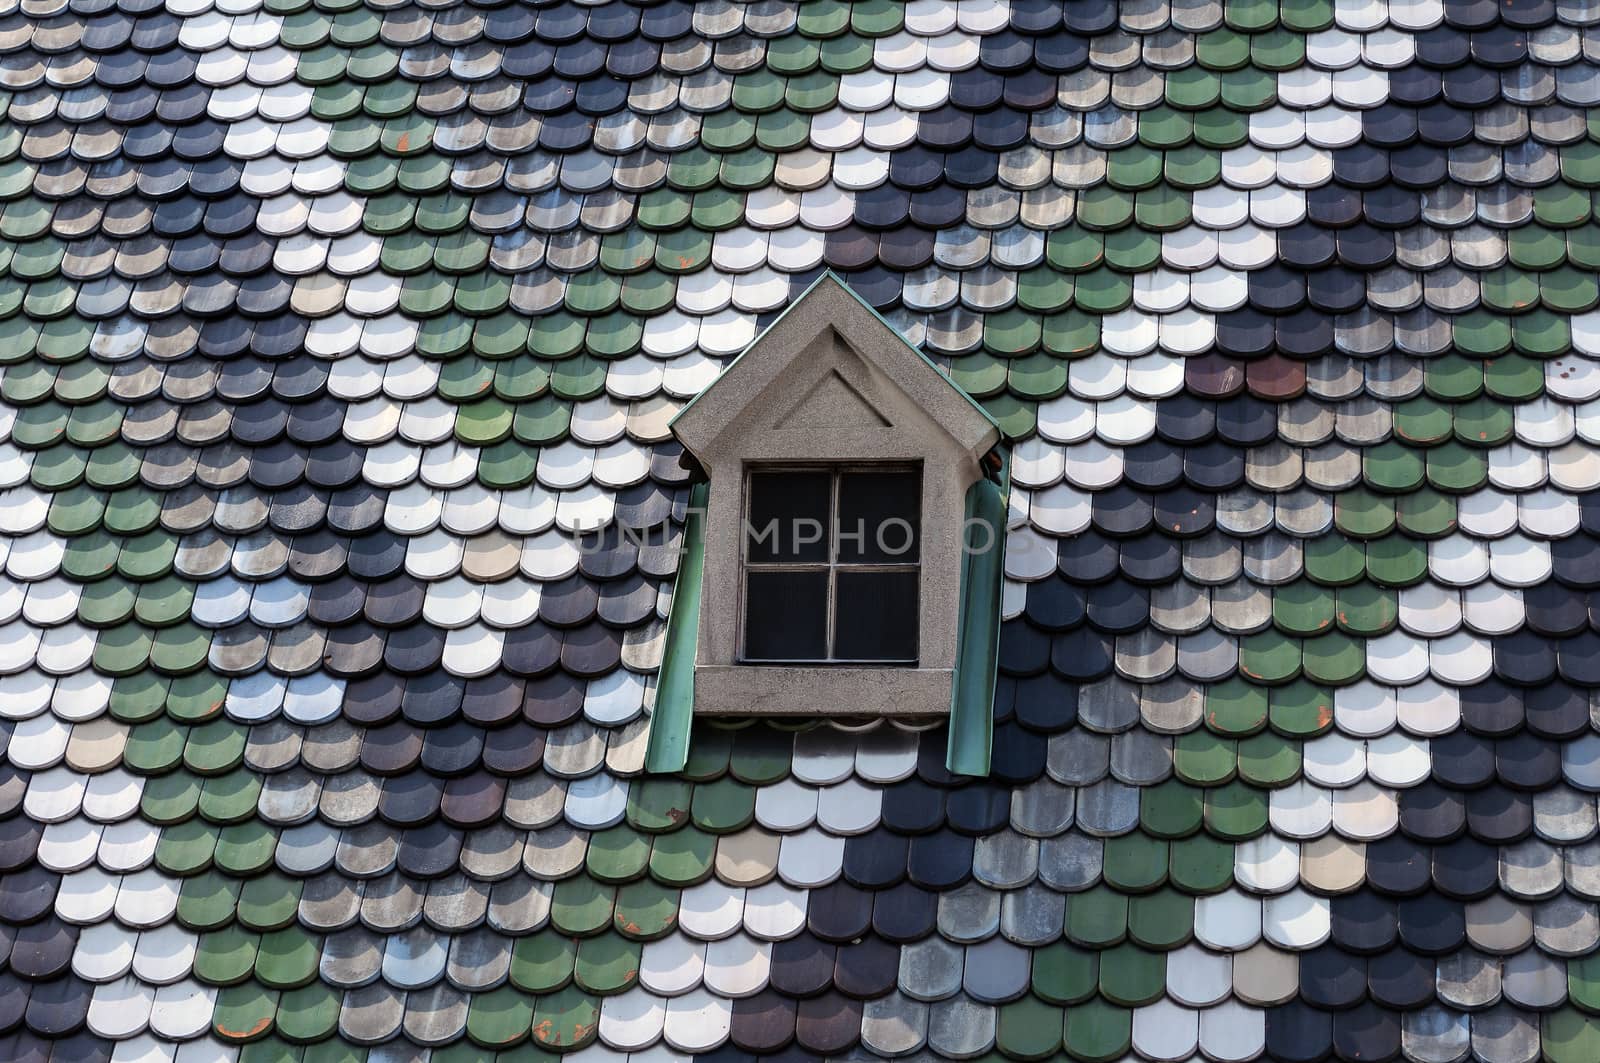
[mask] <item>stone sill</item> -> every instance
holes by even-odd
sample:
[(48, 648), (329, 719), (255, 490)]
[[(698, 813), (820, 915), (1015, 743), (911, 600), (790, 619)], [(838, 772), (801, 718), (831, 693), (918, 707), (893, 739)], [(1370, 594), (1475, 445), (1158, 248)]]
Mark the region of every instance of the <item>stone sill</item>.
[(954, 673), (952, 669), (835, 666), (745, 665), (698, 665), (694, 676), (694, 711), (697, 716), (908, 717), (945, 716), (949, 714)]

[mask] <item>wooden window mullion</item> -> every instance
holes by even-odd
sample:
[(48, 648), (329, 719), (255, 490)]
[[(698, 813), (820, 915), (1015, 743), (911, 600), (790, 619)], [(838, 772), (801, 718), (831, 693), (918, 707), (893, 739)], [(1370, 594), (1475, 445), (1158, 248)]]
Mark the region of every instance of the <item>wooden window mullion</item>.
[(829, 661), (836, 658), (837, 594), (838, 546), (837, 532), (840, 474), (838, 468), (830, 470), (829, 506), (827, 516), (828, 560), (827, 623), (826, 650)]

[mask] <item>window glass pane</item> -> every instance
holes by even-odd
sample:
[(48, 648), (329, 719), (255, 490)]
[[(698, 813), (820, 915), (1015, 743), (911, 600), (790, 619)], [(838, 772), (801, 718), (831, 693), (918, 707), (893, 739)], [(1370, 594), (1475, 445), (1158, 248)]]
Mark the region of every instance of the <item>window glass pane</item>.
[(891, 572), (853, 571), (840, 569), (837, 575), (837, 607), (835, 621), (835, 657), (844, 660), (914, 661), (917, 656), (918, 620), (918, 573), (914, 571)]
[(828, 573), (825, 568), (813, 571), (751, 570), (747, 572), (747, 599), (745, 619), (745, 658), (755, 660), (821, 660), (826, 658)]
[(749, 479), (750, 499), (746, 532), (749, 562), (824, 562), (828, 561), (827, 524), (831, 501), (831, 476), (825, 471), (806, 472), (765, 472), (753, 474)]
[(844, 563), (918, 563), (920, 550), (919, 533), (920, 479), (916, 471), (852, 472), (841, 475), (839, 493), (839, 562)]

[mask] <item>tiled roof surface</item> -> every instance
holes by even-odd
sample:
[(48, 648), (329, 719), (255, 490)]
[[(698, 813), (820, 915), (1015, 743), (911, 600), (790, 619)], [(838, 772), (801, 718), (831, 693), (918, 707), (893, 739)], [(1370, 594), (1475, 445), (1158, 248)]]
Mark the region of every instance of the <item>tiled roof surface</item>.
[[(1600, 224), (1600, 6), (1591, 0), (927, 0), (485, 4), (438, 0), (6, 0), (0, 26), (0, 870), (0, 1057), (10, 1062), (345, 1063), (705, 1056), (1123, 1059), (1600, 1061), (1600, 549)], [(667, 420), (824, 268), (834, 269), (994, 415), (1012, 442), (1012, 512), (992, 777), (972, 783), (945, 774), (942, 730), (698, 726), (683, 778), (643, 775), (645, 737), (688, 484)], [(641, 548), (618, 525), (655, 529)]]

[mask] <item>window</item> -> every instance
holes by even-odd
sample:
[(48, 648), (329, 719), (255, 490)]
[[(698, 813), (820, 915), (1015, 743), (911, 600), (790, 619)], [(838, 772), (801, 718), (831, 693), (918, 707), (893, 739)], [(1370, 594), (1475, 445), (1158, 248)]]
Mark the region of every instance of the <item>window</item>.
[(743, 660), (754, 663), (868, 663), (914, 667), (918, 660), (921, 476), (910, 466), (836, 466), (817, 468), (757, 468), (748, 473), (744, 541)]

